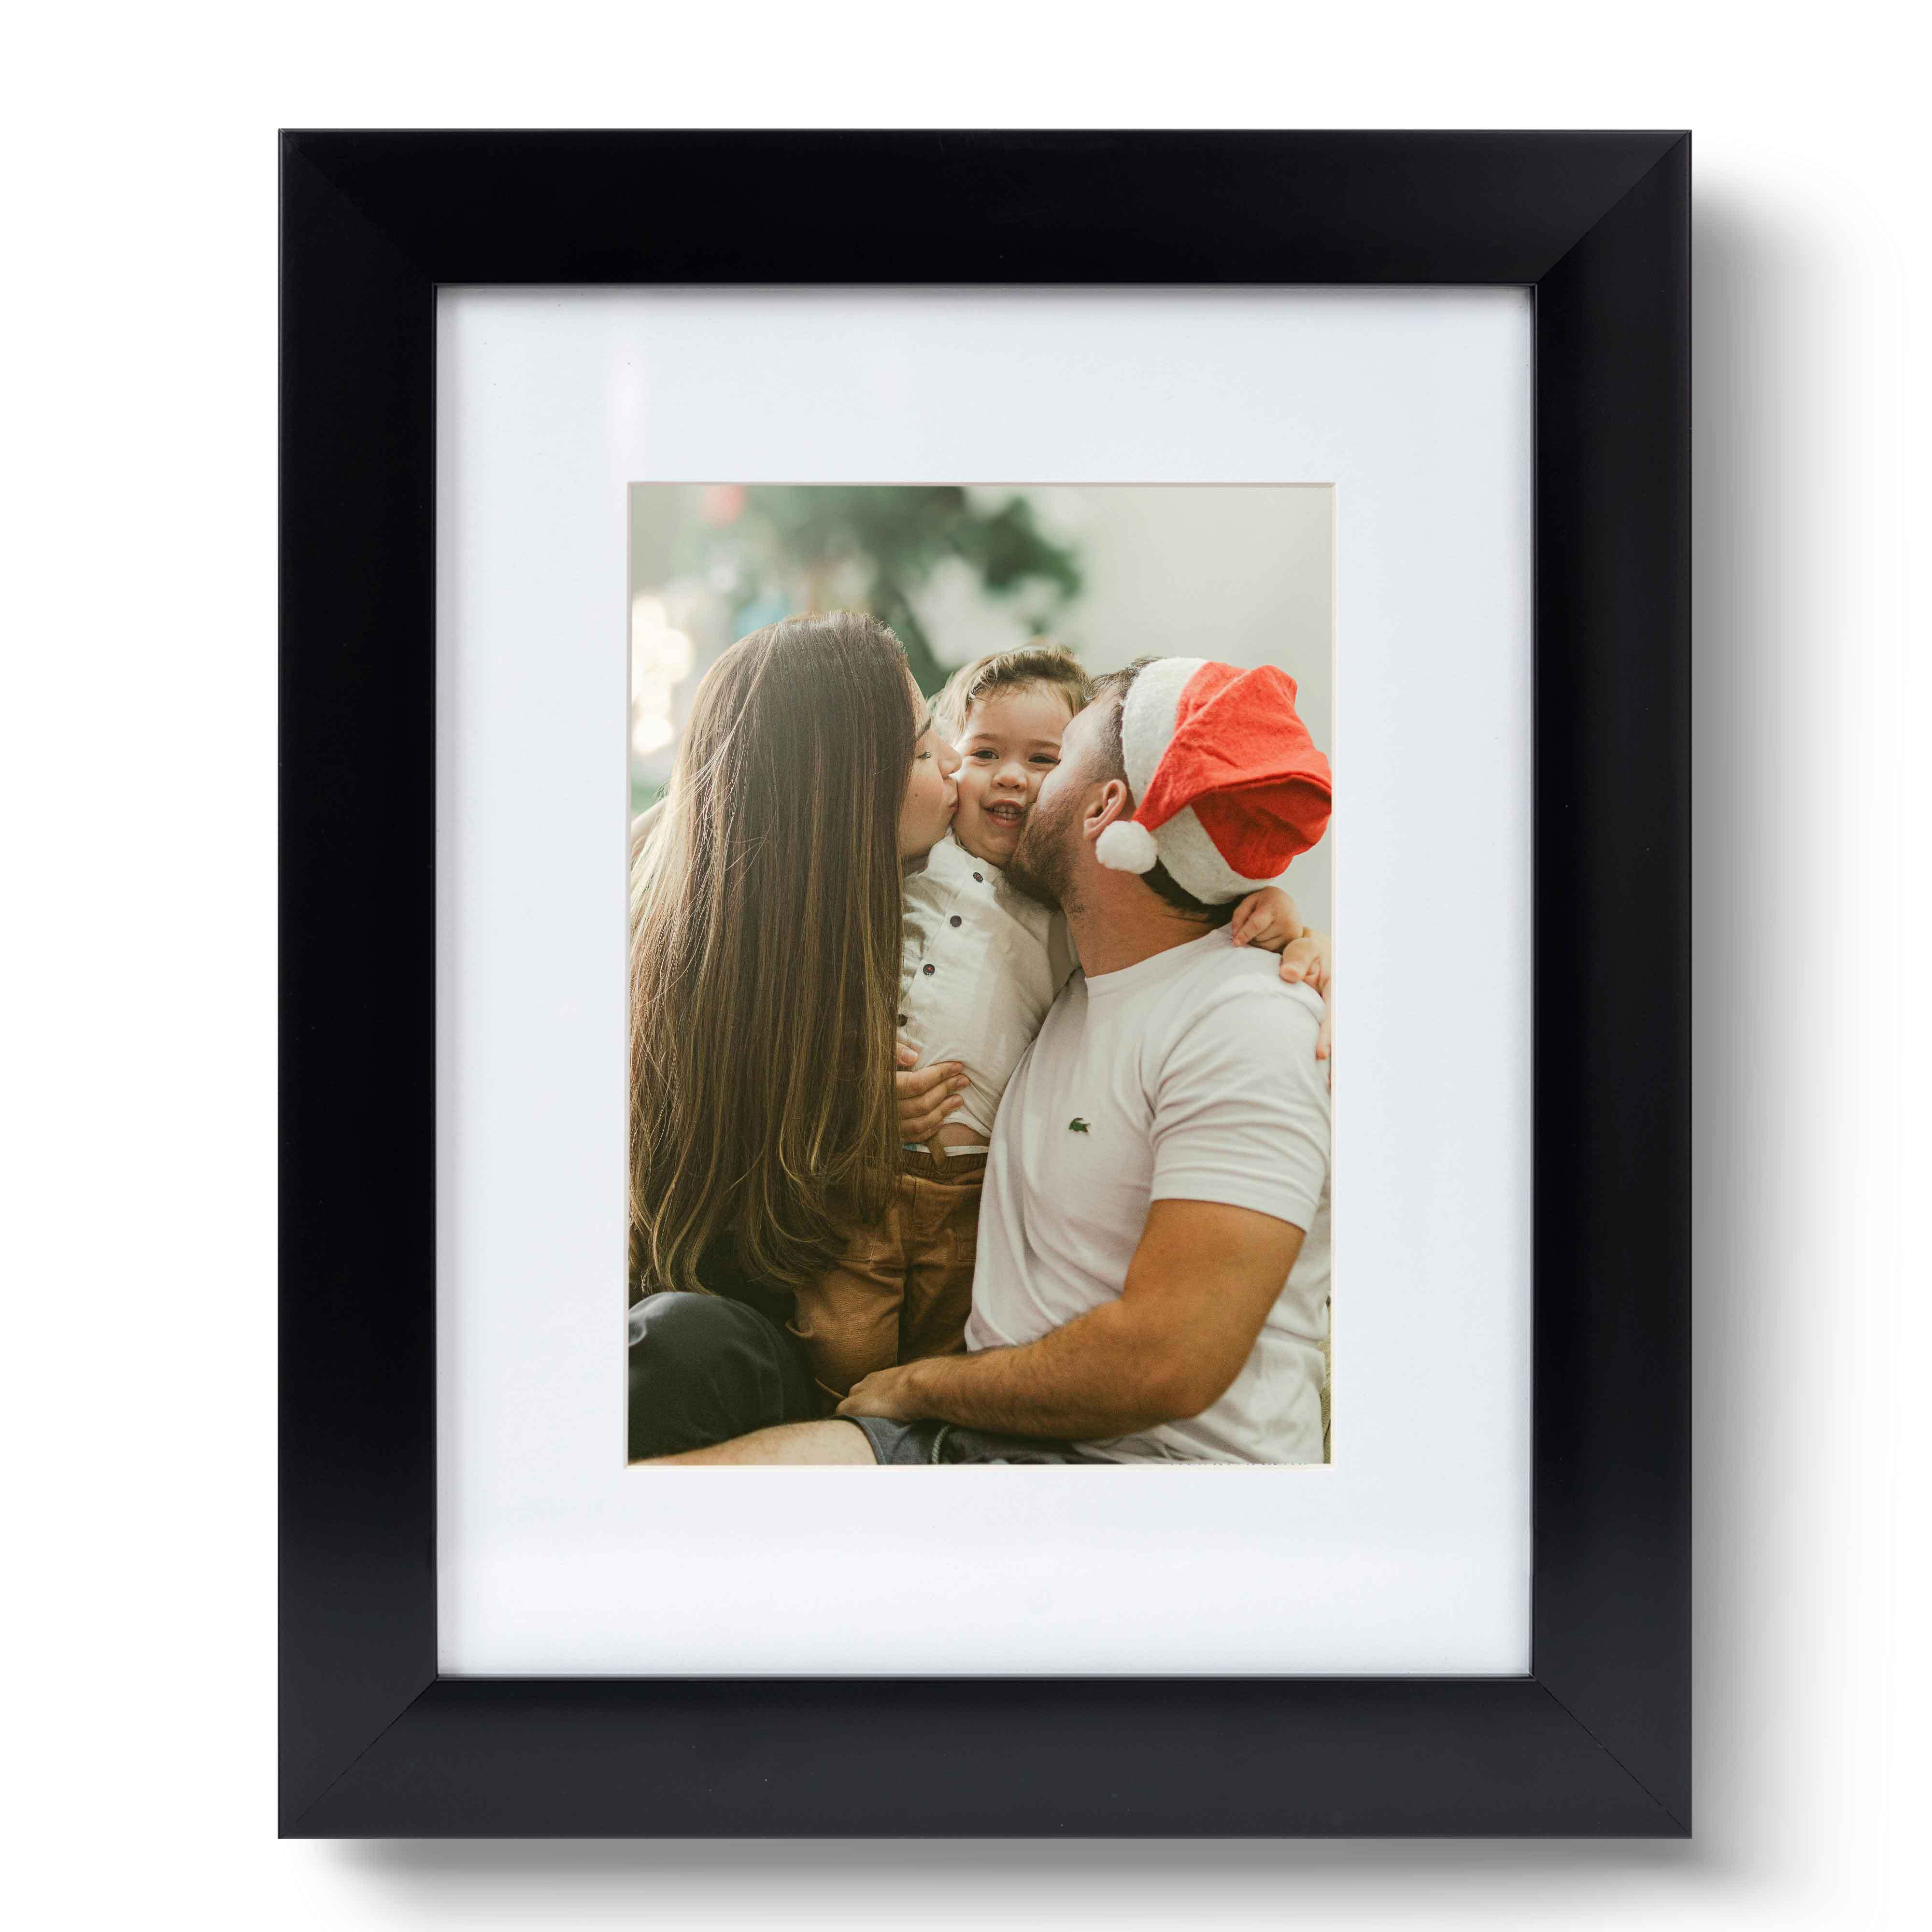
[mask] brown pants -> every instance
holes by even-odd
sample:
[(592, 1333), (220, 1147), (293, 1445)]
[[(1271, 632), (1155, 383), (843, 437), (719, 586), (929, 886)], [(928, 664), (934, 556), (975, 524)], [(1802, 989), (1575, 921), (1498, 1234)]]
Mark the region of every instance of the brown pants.
[(829, 1410), (865, 1375), (898, 1363), (964, 1351), (963, 1331), (969, 1311), (986, 1155), (940, 1156), (908, 1148), (892, 1200), (880, 1222), (853, 1230), (845, 1252), (831, 1271), (796, 1294), (792, 1330), (804, 1345), (813, 1375)]

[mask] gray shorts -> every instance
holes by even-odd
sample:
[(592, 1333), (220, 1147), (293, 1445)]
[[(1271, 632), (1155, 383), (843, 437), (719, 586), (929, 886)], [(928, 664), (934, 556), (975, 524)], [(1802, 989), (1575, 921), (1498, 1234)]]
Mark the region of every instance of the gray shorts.
[(1099, 1461), (1065, 1442), (994, 1433), (963, 1426), (928, 1420), (905, 1422), (867, 1417), (848, 1417), (867, 1437), (877, 1462), (883, 1466), (970, 1465), (1046, 1465), (1094, 1463)]

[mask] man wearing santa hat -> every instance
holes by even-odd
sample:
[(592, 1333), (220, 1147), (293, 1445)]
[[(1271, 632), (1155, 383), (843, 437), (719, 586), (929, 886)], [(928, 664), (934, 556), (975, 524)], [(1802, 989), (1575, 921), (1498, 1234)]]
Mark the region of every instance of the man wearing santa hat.
[(1096, 700), (1068, 726), (1058, 765), (1042, 784), (1006, 877), (1066, 914), (1082, 962), (1012, 1079), (998, 1116), (984, 1184), (967, 1352), (889, 1367), (859, 1382), (831, 1420), (765, 1431), (690, 1460), (862, 1462), (1320, 1462), (1328, 1296), (1330, 1107), (1326, 1074), (1315, 1052), (1322, 1004), (1306, 986), (1283, 983), (1271, 956), (1237, 944), (1227, 929), (1237, 904), (1322, 836), (1330, 815), (1330, 772), (1295, 710), (1295, 685), (1282, 671), (1172, 657), (1144, 661), (1099, 681)]

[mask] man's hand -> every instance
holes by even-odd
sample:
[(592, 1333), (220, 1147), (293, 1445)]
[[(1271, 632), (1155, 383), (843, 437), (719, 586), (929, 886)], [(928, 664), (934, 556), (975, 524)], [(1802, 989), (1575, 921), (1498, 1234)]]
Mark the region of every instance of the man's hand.
[(916, 1372), (920, 1365), (916, 1363), (886, 1368), (863, 1377), (840, 1403), (835, 1412), (838, 1417), (868, 1416), (903, 1422), (920, 1419), (928, 1412), (920, 1404), (916, 1388)]
[(904, 1420), (931, 1418), (983, 1428), (1073, 1441), (1106, 1440), (1201, 1412), (1217, 1400), (1241, 1370), (1300, 1248), (1301, 1229), (1265, 1214), (1216, 1203), (1164, 1199), (1154, 1203), (1120, 1294), (1029, 1344), (928, 1358), (874, 1372), (856, 1384), (836, 1413)]
[(962, 1062), (945, 1061), (924, 1068), (917, 1067), (918, 1052), (911, 1045), (901, 1040), (896, 1052), (900, 1071), (895, 1076), (902, 1141), (923, 1144), (964, 1102), (959, 1096), (968, 1084)]

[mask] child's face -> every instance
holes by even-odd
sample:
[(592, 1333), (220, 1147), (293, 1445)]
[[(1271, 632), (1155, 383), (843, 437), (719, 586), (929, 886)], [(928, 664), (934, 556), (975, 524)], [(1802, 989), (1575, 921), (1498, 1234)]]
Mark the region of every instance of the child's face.
[(972, 706), (956, 746), (961, 758), (954, 836), (968, 852), (1004, 867), (1017, 845), (1027, 817), (1043, 780), (1058, 762), (1061, 736), (1072, 716), (1066, 698), (1051, 686), (1035, 686), (1000, 690)]

